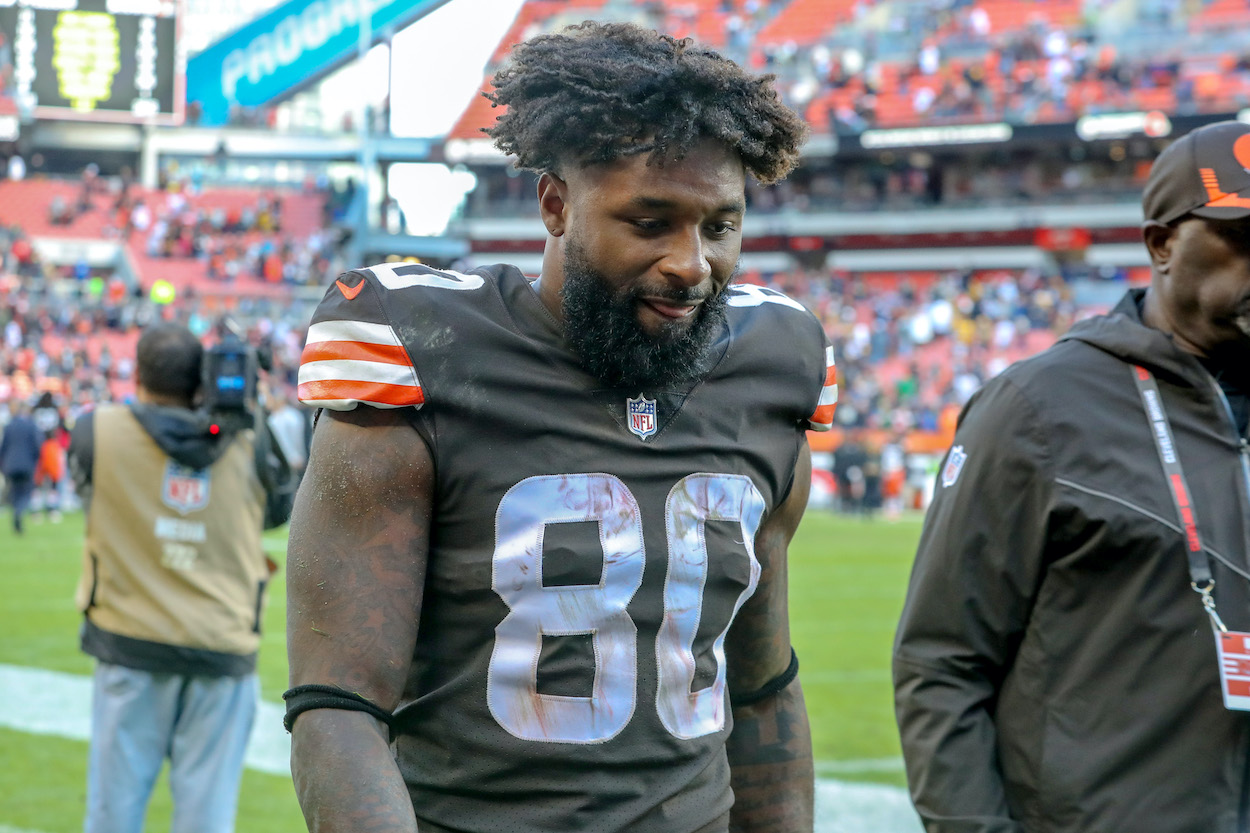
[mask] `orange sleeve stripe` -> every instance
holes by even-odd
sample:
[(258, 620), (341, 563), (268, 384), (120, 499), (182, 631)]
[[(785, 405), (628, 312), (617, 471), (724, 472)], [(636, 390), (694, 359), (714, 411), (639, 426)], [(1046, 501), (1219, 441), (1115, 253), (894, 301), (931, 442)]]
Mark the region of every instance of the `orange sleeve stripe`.
[(829, 404), (818, 407), (811, 417), (809, 421), (813, 423), (828, 425), (832, 425), (833, 417), (836, 408), (836, 404)]
[(304, 347), (301, 356), (301, 363), (307, 363), (328, 360), (348, 360), (367, 361), (412, 367), (412, 363), (403, 347), (396, 345), (390, 345), (352, 341), (327, 341), (310, 343)]
[(301, 400), (308, 402), (320, 400), (354, 400), (396, 406), (422, 405), (425, 401), (422, 387), (416, 386), (342, 380), (328, 380), (302, 383), (298, 387), (298, 395)]
[(824, 386), (829, 386), (837, 382), (836, 371), (836, 366), (831, 364), (827, 369), (827, 374), (825, 379)]

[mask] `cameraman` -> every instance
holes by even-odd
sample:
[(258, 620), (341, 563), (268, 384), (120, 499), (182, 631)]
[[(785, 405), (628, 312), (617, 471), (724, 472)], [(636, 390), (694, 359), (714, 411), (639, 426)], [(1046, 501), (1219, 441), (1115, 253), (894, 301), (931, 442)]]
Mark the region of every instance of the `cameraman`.
[(285, 516), (265, 512), (270, 494), (285, 484), (284, 464), (270, 453), (267, 432), (256, 436), (249, 411), (223, 417), (194, 409), (198, 393), (211, 401), (215, 379), (201, 380), (203, 366), (212, 366), (197, 338), (182, 325), (163, 323), (147, 328), (138, 342), (136, 405), (103, 405), (77, 421), (69, 448), (71, 470), (87, 511), (84, 565), (76, 600), (85, 617), (80, 639), (83, 651), (96, 658), (85, 833), (140, 833), (152, 788), (166, 756), (171, 760), (169, 780), (174, 806), (171, 833), (228, 833), (233, 830), (244, 755), (259, 696), (256, 661), (266, 586), (276, 567), (262, 551), (261, 530), (285, 522)]

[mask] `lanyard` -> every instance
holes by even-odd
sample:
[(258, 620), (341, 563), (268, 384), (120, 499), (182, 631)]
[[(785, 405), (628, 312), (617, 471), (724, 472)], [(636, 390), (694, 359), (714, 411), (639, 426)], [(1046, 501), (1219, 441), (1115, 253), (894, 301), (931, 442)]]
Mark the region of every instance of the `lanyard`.
[(1135, 383), (1141, 396), (1147, 417), (1151, 424), (1151, 432), (1185, 536), (1191, 586), (1201, 597), (1203, 606), (1211, 617), (1214, 625), (1222, 632), (1227, 630), (1217, 613), (1212, 593), (1215, 583), (1201, 542), (1186, 480), (1176, 451), (1170, 426), (1163, 408), (1160, 393), (1153, 375), (1144, 367), (1133, 365), (1132, 370)]

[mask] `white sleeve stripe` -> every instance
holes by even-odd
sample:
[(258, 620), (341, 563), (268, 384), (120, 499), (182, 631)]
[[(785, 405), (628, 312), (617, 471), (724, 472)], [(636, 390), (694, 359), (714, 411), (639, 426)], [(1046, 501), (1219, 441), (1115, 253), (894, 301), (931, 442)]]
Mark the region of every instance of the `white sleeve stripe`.
[(838, 402), (838, 386), (836, 384), (823, 387), (818, 403), (818, 407), (834, 404)]
[(313, 323), (309, 329), (306, 341), (308, 344), (332, 341), (349, 341), (396, 346), (402, 346), (393, 328), (387, 325), (370, 323), (352, 320), (335, 320)]
[(298, 379), (300, 384), (328, 381), (343, 381), (366, 382), (421, 387), (414, 367), (366, 361), (348, 360), (328, 360), (305, 363), (300, 366)]
[(347, 411), (352, 410), (362, 403), (378, 409), (390, 409), (409, 406), (358, 399), (318, 399), (304, 402), (315, 407), (339, 411)]
[(827, 346), (825, 354), (826, 367), (830, 367), (835, 366), (834, 348), (831, 346)]

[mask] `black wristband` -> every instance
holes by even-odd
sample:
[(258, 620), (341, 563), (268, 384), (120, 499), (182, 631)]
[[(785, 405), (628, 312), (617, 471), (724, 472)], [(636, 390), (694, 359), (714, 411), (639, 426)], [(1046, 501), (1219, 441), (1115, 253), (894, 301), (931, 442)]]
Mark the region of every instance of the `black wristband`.
[(791, 660), (787, 669), (756, 691), (740, 695), (730, 694), (730, 702), (731, 708), (737, 708), (752, 705), (776, 695), (788, 686), (797, 676), (799, 665), (796, 653), (792, 647), (791, 652)]
[(393, 715), (371, 701), (356, 693), (334, 686), (310, 684), (294, 687), (283, 693), (282, 697), (286, 704), (286, 711), (283, 722), (286, 731), (290, 732), (295, 719), (305, 711), (324, 708), (366, 712), (391, 728), (393, 723)]

